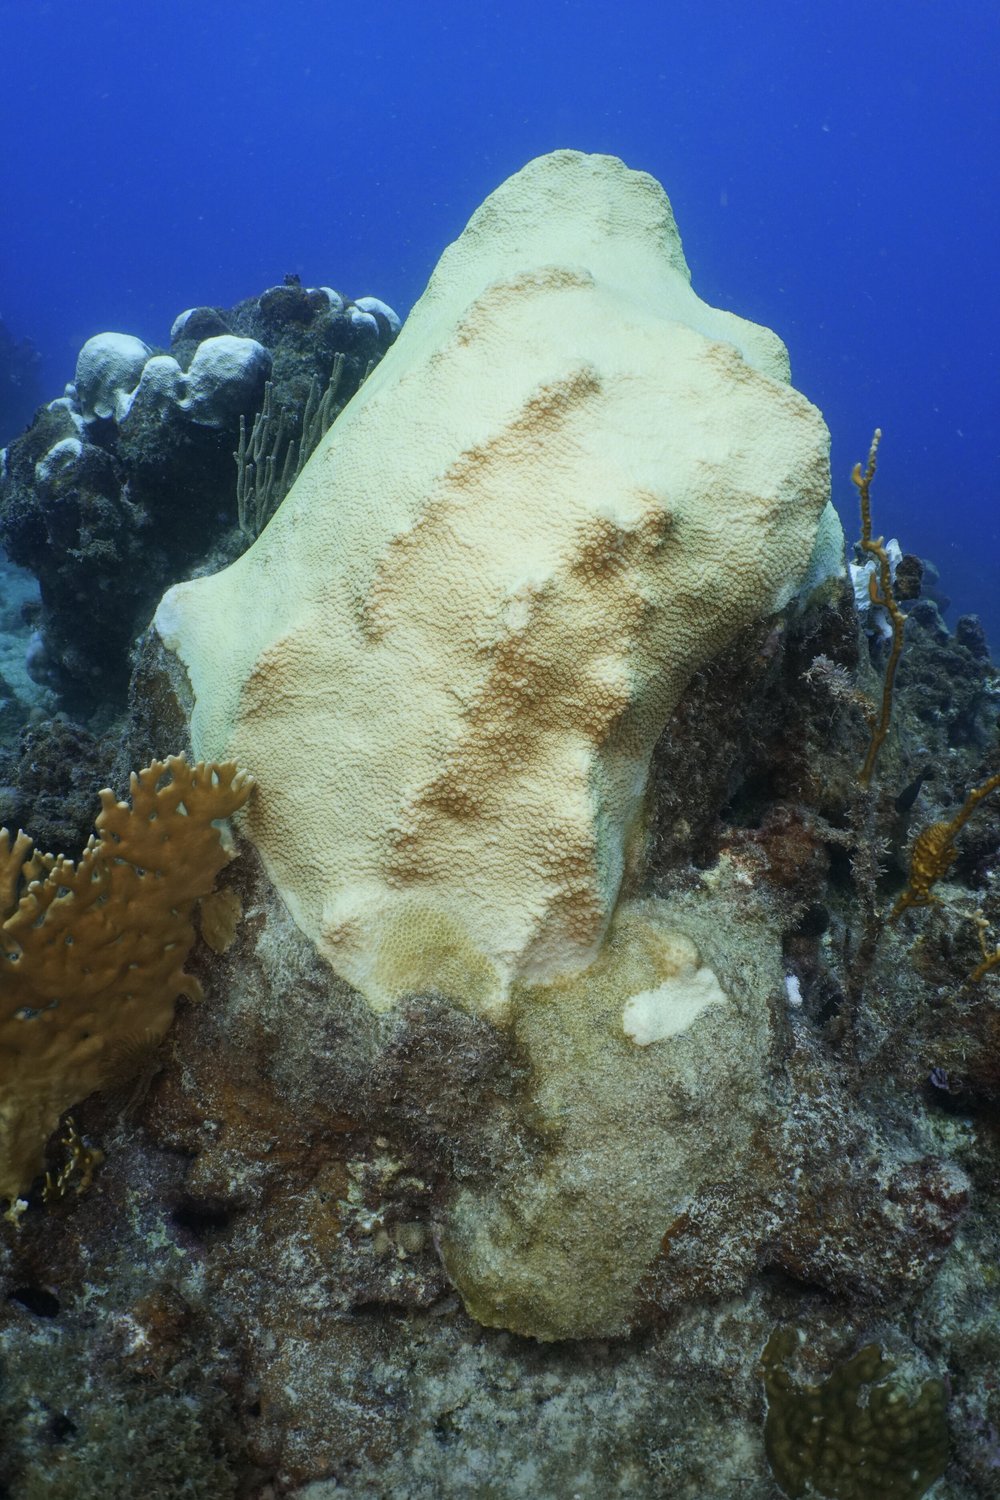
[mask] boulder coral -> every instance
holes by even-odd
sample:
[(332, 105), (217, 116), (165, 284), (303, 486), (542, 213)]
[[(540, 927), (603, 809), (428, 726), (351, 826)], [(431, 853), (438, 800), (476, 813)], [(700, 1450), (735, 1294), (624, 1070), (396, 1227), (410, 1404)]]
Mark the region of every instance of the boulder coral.
[(774, 333), (706, 305), (694, 294), (668, 199), (657, 183), (614, 159), (564, 151), (534, 161), (490, 196), (442, 259), (396, 344), (338, 420), (255, 545), (224, 573), (176, 585), (159, 604), (153, 630), (186, 671), (194, 697), (191, 732), (196, 754), (236, 756), (261, 788), (243, 823), (299, 927), (376, 1013), (431, 992), (511, 1032), (530, 1070), (531, 1168), (519, 1158), (450, 1194), (440, 1227), (441, 1256), (479, 1321), (547, 1339), (624, 1333), (641, 1317), (640, 1282), (659, 1257), (664, 1231), (706, 1180), (736, 1180), (767, 1104), (763, 1083), (772, 1049), (771, 1004), (782, 990), (780, 935), (768, 912), (724, 897), (642, 901), (650, 759), (665, 722), (697, 667), (839, 569), (843, 537), (829, 507), (828, 434), (818, 411), (789, 385), (787, 353)]
[[(669, 201), (657, 182), (614, 159), (562, 150), (528, 164), (485, 202), (444, 255), (398, 339), (316, 452), (263, 536), (227, 571), (170, 589), (155, 615), (155, 630), (186, 667), (196, 697), (191, 730), (196, 754), (234, 756), (253, 770), (262, 792), (245, 825), (301, 928), (377, 1009), (446, 976), (451, 992), (484, 1014), (504, 1015), (513, 983), (557, 980), (594, 962), (641, 856), (643, 809), (651, 751), (691, 673), (744, 629), (787, 604), (809, 572), (821, 520), (829, 531), (828, 433), (818, 411), (789, 385), (787, 353), (774, 333), (703, 303), (693, 291)], [(312, 858), (302, 860), (299, 830), (309, 826)], [(336, 765), (317, 787), (316, 765)]]

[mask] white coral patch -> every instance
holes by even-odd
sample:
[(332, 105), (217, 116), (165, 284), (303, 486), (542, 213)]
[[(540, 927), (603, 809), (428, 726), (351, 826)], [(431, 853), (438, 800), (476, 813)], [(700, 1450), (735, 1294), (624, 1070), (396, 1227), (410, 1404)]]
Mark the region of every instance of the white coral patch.
[(360, 309), (355, 305), (348, 308), (348, 316), (350, 321), (358, 327), (371, 327), (374, 331), (378, 332), (378, 323), (373, 313)]
[(191, 315), (197, 309), (193, 308), (188, 308), (179, 314), (175, 319), (171, 327), (171, 342), (179, 338), (187, 322)]
[(74, 382), (83, 416), (88, 420), (114, 417), (120, 421), (119, 409), (138, 382), (144, 367), (152, 351), (143, 341), (131, 335), (114, 332), (105, 332), (88, 339), (79, 353)]
[(398, 333), (402, 325), (400, 317), (390, 306), (380, 299), (374, 297), (366, 296), (354, 300), (355, 306), (370, 314), (380, 313), (389, 324), (394, 335)]
[(35, 465), (35, 475), (37, 484), (44, 485), (58, 474), (67, 470), (77, 463), (83, 452), (83, 445), (78, 438), (65, 438), (54, 445)]
[(317, 288), (310, 288), (310, 291), (317, 291), (325, 295), (330, 305), (331, 310), (335, 312), (341, 311), (345, 305), (343, 296), (333, 288), (325, 286)]
[(644, 990), (629, 997), (623, 1009), (622, 1022), (625, 1033), (637, 1046), (646, 1046), (687, 1031), (707, 1007), (726, 1003), (727, 997), (712, 969), (700, 964), (697, 951), (687, 938), (679, 937), (674, 941), (677, 954), (677, 969), (655, 988)]

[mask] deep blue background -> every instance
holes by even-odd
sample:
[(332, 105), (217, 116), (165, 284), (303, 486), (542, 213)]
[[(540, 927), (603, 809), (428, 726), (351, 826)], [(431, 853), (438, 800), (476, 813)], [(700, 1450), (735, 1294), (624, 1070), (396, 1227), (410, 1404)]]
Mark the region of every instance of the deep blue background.
[(465, 4), (428, 0), (370, 0), (364, 5), (266, 0), (105, 0), (99, 7), (62, 0), (0, 0), (0, 166), (0, 312), (13, 334), (30, 336), (45, 353), (45, 389), (58, 395), (85, 337), (104, 329), (124, 329), (162, 346), (175, 313), (194, 303), (230, 304), (296, 271), (308, 283), (382, 296), (403, 314), (422, 289), (438, 255), (488, 191), (532, 156), (559, 146), (614, 153), (661, 179), (673, 201), (696, 289), (704, 299), (775, 327), (790, 347), (795, 383), (823, 409), (833, 433), (835, 495), (851, 536), (857, 529), (849, 470), (878, 422), (886, 432), (875, 496), (876, 528), (936, 560), (958, 610), (979, 609), (1000, 644), (997, 493), (1000, 219), (998, 207), (1000, 12), (995, 0), (764, 0), (643, 0)]

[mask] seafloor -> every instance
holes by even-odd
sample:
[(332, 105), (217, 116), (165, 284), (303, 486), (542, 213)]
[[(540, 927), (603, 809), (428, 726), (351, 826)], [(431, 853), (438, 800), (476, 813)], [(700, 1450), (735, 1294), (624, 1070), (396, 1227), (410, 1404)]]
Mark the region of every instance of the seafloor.
[[(332, 974), (287, 915), (251, 846), (242, 843), (219, 879), (242, 918), (231, 937), (198, 942), (188, 962), (205, 998), (182, 999), (165, 1041), (128, 1037), (117, 1076), (75, 1106), (49, 1145), (48, 1174), (1, 1227), (0, 1495), (20, 1500), (377, 1496), (401, 1500), (646, 1497), (765, 1500), (780, 1494), (980, 1500), (1000, 1494), (1000, 967), (988, 967), (1000, 939), (1000, 794), (984, 797), (954, 829), (954, 852), (921, 902), (895, 904), (915, 885), (914, 840), (933, 824), (947, 825), (1000, 768), (1000, 683), (977, 619), (948, 612), (932, 567), (904, 555), (897, 592), (907, 619), (887, 738), (870, 788), (858, 777), (883, 696), (889, 642), (858, 611), (848, 582), (820, 603), (767, 620), (696, 674), (657, 745), (649, 818), (651, 854), (642, 891), (693, 913), (710, 891), (714, 921), (731, 934), (778, 933), (785, 977), (772, 995), (763, 1110), (741, 1169), (711, 1180), (665, 1225), (660, 1252), (635, 1288), (630, 1330), (617, 1337), (538, 1340), (474, 1321), (446, 1273), (438, 1250), (444, 1202), (546, 1152), (522, 1106), (531, 1089), (531, 1036), (508, 1036), (430, 991), (377, 1018)], [(184, 692), (148, 638), (133, 655), (130, 643), (170, 579), (218, 567), (249, 543), (237, 523), (233, 429), (201, 437), (136, 420), (124, 438), (110, 425), (77, 511), (32, 478), (41, 459), (74, 432), (71, 406), (44, 408), (7, 450), (0, 490), (0, 536), (11, 559), (0, 574), (0, 825), (30, 830), (38, 848), (76, 854), (87, 840), (103, 785), (125, 794), (129, 770), (182, 747)], [(392, 337), (381, 323), (334, 315), (293, 284), (206, 320), (267, 344), (277, 396), (297, 411), (343, 353), (345, 399)], [(578, 1259), (567, 1303), (601, 1304), (616, 1193), (596, 1209), (593, 1267)], [(683, 1119), (712, 1108), (693, 1077), (667, 1106)], [(96, 601), (113, 602), (113, 629), (94, 629)]]

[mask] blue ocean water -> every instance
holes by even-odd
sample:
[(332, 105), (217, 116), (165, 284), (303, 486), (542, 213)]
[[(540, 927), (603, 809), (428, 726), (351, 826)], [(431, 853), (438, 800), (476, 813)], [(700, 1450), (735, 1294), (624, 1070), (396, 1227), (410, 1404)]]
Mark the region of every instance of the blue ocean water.
[(59, 395), (86, 337), (113, 328), (165, 345), (174, 315), (191, 304), (232, 304), (295, 272), (308, 284), (332, 284), (349, 296), (378, 295), (404, 314), (421, 291), (438, 256), (487, 193), (531, 157), (559, 146), (613, 153), (659, 177), (671, 197), (700, 296), (774, 328), (790, 347), (795, 384), (822, 408), (832, 431), (835, 495), (850, 536), (857, 530), (850, 466), (865, 455), (876, 423), (886, 432), (875, 496), (875, 528), (937, 562), (955, 614), (975, 609), (1000, 643), (1000, 523), (997, 505), (1000, 338), (998, 147), (1000, 11), (994, 0), (812, 0), (547, 1), (473, 4), (375, 0), (360, 8), (327, 1), (106, 0), (101, 6), (0, 0), (1, 318), (42, 350), (45, 394)]

